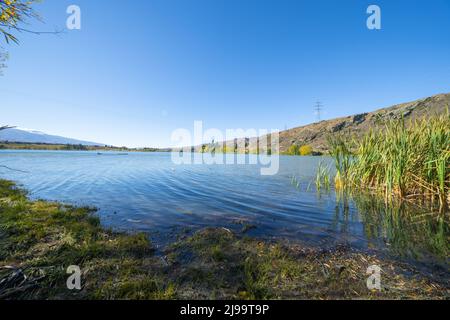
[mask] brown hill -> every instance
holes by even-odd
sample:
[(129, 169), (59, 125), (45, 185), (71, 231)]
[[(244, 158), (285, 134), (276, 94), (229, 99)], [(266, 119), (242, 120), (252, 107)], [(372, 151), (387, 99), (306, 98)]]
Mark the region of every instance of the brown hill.
[(299, 127), (280, 132), (280, 152), (286, 152), (289, 147), (294, 144), (301, 146), (306, 144), (312, 146), (315, 151), (323, 152), (327, 152), (327, 136), (340, 133), (346, 133), (357, 136), (362, 134), (370, 129), (381, 126), (386, 120), (393, 119), (397, 119), (402, 117), (408, 121), (408, 119), (416, 119), (426, 117), (430, 117), (445, 113), (450, 104), (450, 94), (440, 94), (434, 96), (377, 110), (372, 112), (328, 120)]
[[(371, 112), (327, 120), (279, 132), (280, 152), (286, 153), (291, 145), (295, 145), (299, 146), (310, 145), (316, 153), (327, 153), (327, 138), (331, 135), (342, 134), (344, 133), (354, 137), (358, 137), (371, 129), (381, 128), (386, 121), (403, 118), (407, 121), (420, 118), (437, 116), (446, 112), (450, 105), (450, 93), (445, 94), (441, 94), (414, 101), (396, 105)], [(236, 148), (238, 153), (248, 152), (253, 153), (257, 153), (258, 138), (251, 137), (248, 138), (225, 142), (227, 152), (232, 152)], [(216, 143), (192, 147), (197, 152), (208, 152), (212, 150), (219, 152), (223, 151), (223, 143)], [(260, 151), (266, 150), (266, 147), (260, 147)]]

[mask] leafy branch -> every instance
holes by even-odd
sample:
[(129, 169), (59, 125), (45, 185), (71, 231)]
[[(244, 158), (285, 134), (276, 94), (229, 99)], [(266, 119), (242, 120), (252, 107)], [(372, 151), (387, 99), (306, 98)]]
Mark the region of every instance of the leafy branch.
[[(39, 15), (34, 11), (33, 6), (41, 0), (0, 0), (0, 41), (2, 36), (7, 44), (14, 43), (18, 44), (19, 40), (16, 33), (29, 33), (37, 35), (48, 34), (58, 34), (63, 31), (42, 31), (32, 30), (27, 27), (29, 20), (35, 20), (42, 21)], [(2, 46), (1, 41), (0, 43), (0, 70), (6, 67), (5, 62), (7, 58), (7, 54)]]

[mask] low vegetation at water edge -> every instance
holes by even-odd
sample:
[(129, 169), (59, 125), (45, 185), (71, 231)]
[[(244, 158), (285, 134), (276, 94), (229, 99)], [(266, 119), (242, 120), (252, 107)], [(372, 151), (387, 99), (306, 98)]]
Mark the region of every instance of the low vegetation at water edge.
[[(369, 132), (357, 140), (340, 136), (335, 136), (329, 139), (330, 151), (335, 163), (336, 173), (334, 177), (334, 184), (337, 190), (350, 189), (366, 190), (384, 196), (387, 200), (398, 199), (436, 204), (443, 211), (447, 210), (450, 203), (450, 117), (448, 113), (438, 117), (434, 117), (413, 121), (407, 123), (403, 120), (393, 120), (388, 122), (383, 129)], [(318, 174), (320, 181), (324, 175), (321, 170)]]
[[(448, 298), (449, 288), (409, 267), (353, 250), (348, 247), (338, 247), (331, 249), (314, 249), (286, 243), (276, 243), (252, 239), (224, 228), (212, 228), (201, 230), (193, 234), (180, 235), (180, 239), (157, 254), (145, 234), (123, 234), (104, 229), (92, 209), (74, 207), (52, 202), (29, 200), (24, 192), (8, 181), (0, 180), (0, 299), (323, 299)], [(383, 280), (381, 290), (368, 290), (366, 269), (371, 265), (379, 265), (383, 270)], [(72, 265), (80, 266), (82, 290), (69, 290), (66, 285), (68, 275), (67, 268)]]

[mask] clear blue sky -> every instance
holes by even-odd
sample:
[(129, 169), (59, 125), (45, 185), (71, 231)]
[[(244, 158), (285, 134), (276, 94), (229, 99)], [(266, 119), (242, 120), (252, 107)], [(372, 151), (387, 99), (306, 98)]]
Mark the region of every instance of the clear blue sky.
[[(117, 145), (140, 146), (169, 146), (171, 132), (178, 128), (192, 128), (194, 120), (203, 120), (206, 127), (224, 128), (277, 128), (292, 127), (316, 121), (313, 106), (319, 98), (325, 106), (323, 119), (363, 112), (431, 95), (450, 91), (450, 1), (378, 0), (307, 1), (303, 0), (182, 0), (111, 1), (106, 0), (46, 0), (36, 7), (46, 23), (33, 25), (29, 28), (44, 30), (65, 27), (67, 5), (76, 4), (82, 8), (82, 31), (69, 31), (59, 36), (20, 34), (21, 46), (9, 45), (10, 59), (4, 76), (0, 78), (1, 123), (36, 129), (54, 134)], [(382, 10), (382, 31), (371, 31), (366, 28), (366, 10), (369, 4), (378, 4)]]

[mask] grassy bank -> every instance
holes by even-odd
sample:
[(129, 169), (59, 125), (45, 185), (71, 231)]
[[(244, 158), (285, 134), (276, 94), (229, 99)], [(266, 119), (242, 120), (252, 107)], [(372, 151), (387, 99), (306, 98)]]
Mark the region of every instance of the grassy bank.
[[(102, 288), (101, 283), (106, 283), (115, 276), (123, 282), (133, 270), (143, 264), (145, 259), (152, 259), (152, 248), (146, 236), (142, 234), (128, 235), (114, 233), (101, 227), (98, 218), (93, 215), (93, 210), (88, 208), (77, 208), (56, 203), (40, 201), (29, 201), (23, 191), (14, 187), (14, 184), (8, 181), (0, 180), (0, 266), (13, 266), (15, 270), (22, 270), (28, 279), (20, 285), (21, 279), (0, 291), (0, 298), (54, 298), (95, 298), (97, 288)], [(83, 291), (74, 293), (67, 290), (65, 282), (67, 278), (66, 270), (69, 265), (79, 265), (87, 275)], [(148, 273), (145, 278), (154, 285), (147, 291), (148, 297), (160, 298), (165, 297), (167, 286)], [(0, 269), (4, 276), (11, 273), (10, 269)], [(170, 298), (170, 289), (167, 294)]]
[[(324, 299), (445, 298), (449, 296), (448, 288), (408, 267), (343, 247), (327, 250), (311, 249), (296, 245), (258, 241), (222, 228), (200, 230), (193, 235), (180, 236), (179, 240), (156, 254), (145, 234), (121, 234), (102, 228), (92, 209), (73, 207), (51, 202), (29, 200), (24, 192), (8, 181), (0, 180), (0, 299), (220, 299), (284, 299), (289, 298)], [(366, 267), (377, 264), (382, 270), (382, 291), (369, 291), (366, 286)], [(66, 268), (71, 265), (79, 265), (82, 271), (82, 291), (71, 291), (66, 288)]]
[[(406, 123), (402, 120), (388, 121), (382, 130), (372, 131), (357, 140), (348, 137), (336, 136), (329, 139), (331, 154), (335, 161), (336, 172), (334, 183), (337, 190), (362, 190), (381, 195), (387, 200), (398, 199), (420, 203), (426, 203), (438, 207), (443, 211), (447, 210), (450, 203), (450, 115), (448, 114), (437, 117), (432, 117)], [(327, 175), (320, 169), (318, 175), (319, 185)]]

